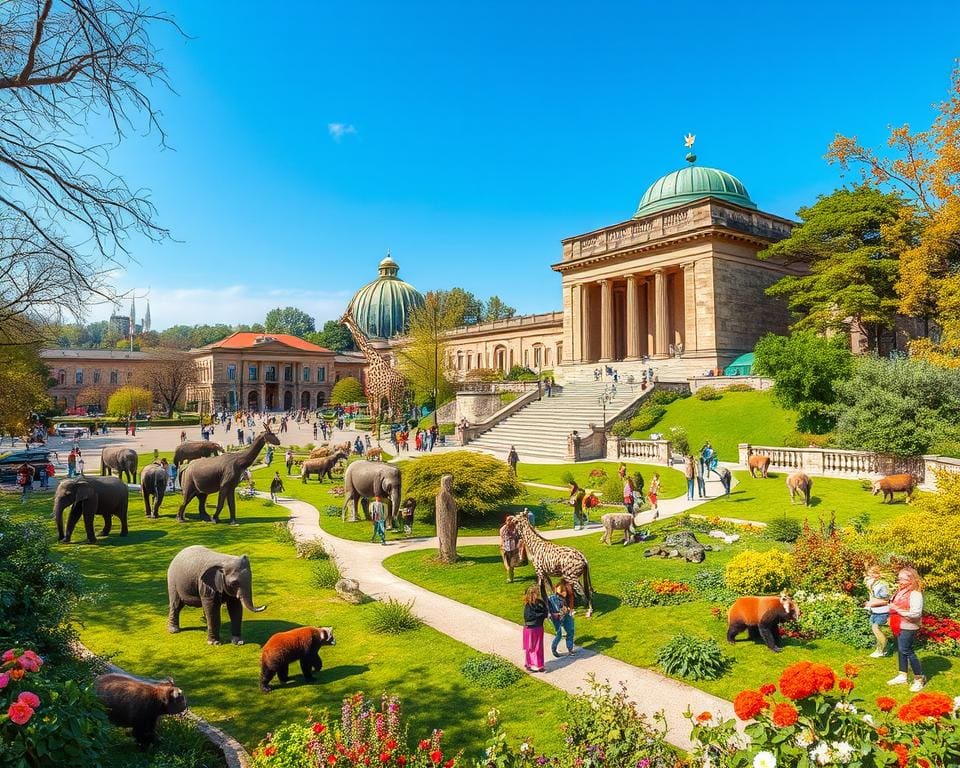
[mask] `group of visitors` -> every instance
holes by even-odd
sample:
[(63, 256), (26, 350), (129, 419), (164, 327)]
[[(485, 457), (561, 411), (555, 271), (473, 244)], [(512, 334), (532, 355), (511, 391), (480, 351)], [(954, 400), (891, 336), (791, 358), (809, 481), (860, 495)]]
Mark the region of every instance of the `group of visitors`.
[[(412, 438), (414, 450), (421, 452), (431, 452), (440, 441), (439, 429), (435, 424), (428, 429), (415, 428)], [(403, 426), (391, 430), (391, 442), (397, 452), (410, 451), (411, 436), (409, 427)]]
[[(382, 545), (386, 545), (386, 506), (381, 496), (377, 495), (370, 503), (368, 509), (373, 528), (371, 542), (379, 540)], [(414, 498), (408, 496), (403, 503), (399, 512), (403, 522), (403, 529), (405, 534), (412, 535), (413, 531), (415, 509), (417, 503)]]
[(877, 642), (876, 649), (870, 655), (873, 659), (886, 656), (887, 639), (882, 627), (888, 623), (896, 641), (898, 664), (898, 674), (888, 681), (888, 685), (894, 686), (909, 683), (908, 671), (913, 673), (913, 679), (909, 689), (913, 692), (918, 692), (924, 687), (926, 680), (921, 663), (914, 649), (915, 640), (920, 629), (923, 610), (922, 584), (918, 573), (913, 567), (904, 567), (898, 570), (895, 592), (884, 579), (879, 565), (870, 565), (863, 580), (870, 596), (863, 607), (869, 612), (871, 628)]
[(574, 624), (575, 606), (575, 596), (573, 587), (562, 577), (553, 588), (552, 594), (547, 595), (545, 584), (532, 585), (526, 590), (523, 600), (523, 648), (525, 652), (525, 669), (532, 673), (545, 672), (544, 647), (544, 623), (549, 617), (554, 627), (554, 637), (551, 648), (554, 657), (560, 657), (558, 650), (560, 642), (564, 639), (568, 656), (578, 652), (574, 645), (575, 628)]
[(37, 482), (40, 489), (49, 489), (49, 479), (55, 475), (55, 468), (53, 464), (49, 462), (35, 466), (25, 462), (18, 466), (16, 471), (17, 483), (21, 490), (21, 502), (26, 502), (30, 491), (34, 490), (34, 482)]
[(75, 445), (71, 450), (67, 460), (68, 468), (68, 478), (76, 477), (76, 476), (84, 474), (84, 460), (80, 448)]

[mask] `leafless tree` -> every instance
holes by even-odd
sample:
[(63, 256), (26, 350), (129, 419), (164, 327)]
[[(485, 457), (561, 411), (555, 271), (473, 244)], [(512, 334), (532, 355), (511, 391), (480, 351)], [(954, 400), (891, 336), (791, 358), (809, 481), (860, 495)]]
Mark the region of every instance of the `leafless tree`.
[(137, 376), (139, 383), (152, 391), (156, 399), (164, 404), (167, 410), (167, 416), (172, 416), (177, 403), (182, 399), (188, 387), (198, 382), (197, 366), (189, 355), (173, 350), (167, 349), (150, 352), (150, 362), (143, 364)]
[(176, 27), (171, 18), (142, 9), (135, 0), (9, 0), (0, 4), (0, 344), (18, 344), (36, 340), (22, 336), (40, 320), (59, 320), (64, 312), (78, 318), (90, 300), (113, 298), (104, 281), (104, 271), (130, 259), (130, 237), (135, 234), (159, 241), (169, 234), (154, 221), (154, 209), (145, 191), (133, 189), (108, 167), (110, 149), (132, 129), (156, 132), (162, 145), (165, 138), (147, 91), (155, 84), (170, 85), (147, 32), (159, 22)]

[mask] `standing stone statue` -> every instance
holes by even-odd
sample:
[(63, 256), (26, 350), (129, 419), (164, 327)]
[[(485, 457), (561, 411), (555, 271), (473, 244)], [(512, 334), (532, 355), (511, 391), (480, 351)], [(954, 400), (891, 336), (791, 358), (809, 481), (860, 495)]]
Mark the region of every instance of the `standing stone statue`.
[(436, 497), (436, 519), (440, 562), (453, 564), (457, 559), (456, 547), (458, 531), (458, 508), (452, 493), (453, 476), (448, 474), (442, 476), (440, 482), (440, 491)]

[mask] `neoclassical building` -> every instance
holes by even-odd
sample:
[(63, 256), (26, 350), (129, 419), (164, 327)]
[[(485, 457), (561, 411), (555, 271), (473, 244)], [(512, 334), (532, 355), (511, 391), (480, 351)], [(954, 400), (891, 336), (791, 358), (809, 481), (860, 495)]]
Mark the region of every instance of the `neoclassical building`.
[[(106, 406), (111, 394), (121, 387), (136, 382), (139, 371), (152, 359), (148, 353), (138, 351), (87, 349), (68, 349), (53, 348), (40, 350), (39, 359), (49, 368), (51, 381), (48, 393), (54, 405), (65, 410), (97, 404), (102, 408)], [(81, 392), (91, 396), (78, 399)], [(90, 399), (95, 392), (97, 400)]]

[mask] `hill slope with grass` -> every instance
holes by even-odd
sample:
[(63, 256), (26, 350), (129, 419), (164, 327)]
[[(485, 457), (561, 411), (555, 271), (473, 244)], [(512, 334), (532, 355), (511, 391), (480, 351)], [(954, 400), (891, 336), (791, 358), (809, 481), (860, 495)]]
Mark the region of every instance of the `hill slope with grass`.
[(796, 430), (796, 414), (778, 405), (769, 391), (755, 392), (723, 392), (721, 398), (716, 400), (701, 400), (694, 396), (676, 401), (666, 406), (666, 413), (655, 425), (641, 433), (634, 433), (633, 437), (646, 439), (652, 431), (668, 436), (670, 428), (679, 425), (686, 430), (691, 448), (696, 452), (708, 439), (723, 461), (737, 461), (738, 444), (744, 442), (765, 445), (784, 445), (785, 438)]

